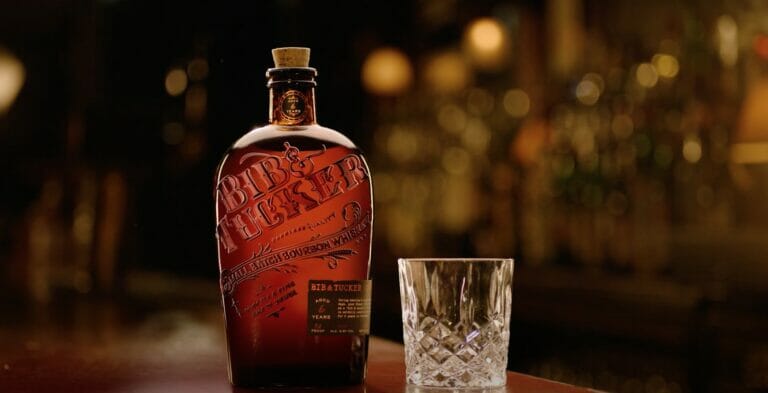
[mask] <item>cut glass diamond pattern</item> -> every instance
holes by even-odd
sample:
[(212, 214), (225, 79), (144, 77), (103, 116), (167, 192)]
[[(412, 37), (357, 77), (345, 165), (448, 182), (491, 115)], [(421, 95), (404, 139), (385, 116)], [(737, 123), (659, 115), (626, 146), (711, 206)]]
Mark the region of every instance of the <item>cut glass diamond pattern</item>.
[(427, 356), (415, 357), (407, 360), (407, 366), (415, 371), (409, 372), (408, 383), (430, 386), (496, 386), (504, 382), (507, 357), (508, 334), (502, 329), (497, 328), (498, 324), (489, 321), (484, 328), (477, 329), (479, 325), (473, 325), (474, 329), (467, 334), (452, 331), (441, 323), (434, 324), (420, 341), (405, 342), (411, 353), (420, 353)]
[[(406, 350), (407, 383), (423, 386), (448, 387), (496, 387), (505, 385), (509, 331), (509, 322), (511, 298), (511, 265), (503, 265), (466, 267), (473, 264), (448, 264), (419, 266), (412, 272), (401, 269), (401, 281), (411, 282), (414, 288), (404, 291), (403, 301), (404, 337)], [(419, 295), (429, 293), (429, 301), (418, 300)], [(490, 286), (488, 280), (500, 280)], [(462, 277), (456, 281), (449, 277)], [(462, 299), (455, 303), (450, 299)], [(417, 274), (421, 279), (413, 279)]]

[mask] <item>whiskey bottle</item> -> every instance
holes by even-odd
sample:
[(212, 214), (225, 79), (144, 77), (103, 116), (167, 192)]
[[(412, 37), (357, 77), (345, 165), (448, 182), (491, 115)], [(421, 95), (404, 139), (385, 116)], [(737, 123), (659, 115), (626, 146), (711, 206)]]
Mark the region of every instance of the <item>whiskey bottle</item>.
[(233, 385), (249, 387), (347, 385), (362, 383), (365, 375), (371, 304), (370, 262), (372, 227), (372, 189), (369, 168), (359, 149), (341, 133), (318, 125), (315, 104), (316, 69), (309, 67), (309, 48), (274, 48), (275, 67), (267, 70), (270, 99), (269, 124), (248, 132), (228, 150), (217, 169), (215, 187), (218, 253), (220, 280), (226, 325), (230, 379)]

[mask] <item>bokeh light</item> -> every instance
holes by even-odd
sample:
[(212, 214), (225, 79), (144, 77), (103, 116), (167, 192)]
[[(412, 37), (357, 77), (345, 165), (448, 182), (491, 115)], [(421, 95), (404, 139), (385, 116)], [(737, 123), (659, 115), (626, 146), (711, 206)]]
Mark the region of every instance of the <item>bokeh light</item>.
[(753, 44), (753, 50), (760, 58), (764, 60), (768, 60), (768, 36), (760, 34), (755, 37)]
[(457, 134), (464, 130), (467, 124), (467, 114), (462, 108), (454, 104), (447, 104), (438, 109), (437, 118), (438, 124), (445, 130), (451, 133)]
[(654, 67), (649, 63), (643, 63), (637, 66), (635, 75), (638, 83), (642, 86), (648, 88), (654, 87), (658, 81), (658, 75)]
[(652, 60), (652, 63), (656, 71), (660, 77), (669, 78), (674, 78), (678, 74), (679, 70), (679, 64), (677, 60), (674, 56), (667, 54), (655, 54)]
[(190, 80), (195, 81), (200, 81), (204, 79), (208, 76), (209, 66), (207, 60), (203, 58), (196, 58), (191, 60), (187, 66), (187, 73)]
[(508, 115), (514, 118), (521, 118), (528, 114), (530, 107), (530, 100), (528, 94), (524, 91), (520, 89), (511, 89), (504, 94), (503, 105), (505, 110)]
[(178, 68), (174, 68), (169, 71), (166, 75), (165, 80), (165, 86), (166, 92), (170, 95), (175, 97), (180, 95), (186, 90), (188, 83), (188, 79), (185, 70)]
[(731, 161), (736, 164), (761, 164), (768, 163), (768, 142), (749, 142), (745, 143), (735, 143), (731, 145)]
[(596, 85), (600, 94), (602, 94), (605, 88), (605, 82), (603, 78), (600, 74), (593, 72), (589, 72), (584, 75), (582, 79), (588, 81), (590, 81)]
[(536, 163), (544, 150), (547, 146), (550, 132), (548, 124), (540, 119), (530, 118), (524, 122), (510, 147), (510, 155), (524, 165), (532, 165)]
[(0, 48), (0, 115), (8, 110), (15, 100), (24, 83), (25, 77), (25, 70), (21, 61), (9, 52)]
[(741, 111), (737, 131), (735, 135), (735, 142), (768, 142), (768, 112), (765, 105), (768, 100), (768, 79), (761, 79), (752, 83), (745, 97), (741, 106)]
[(471, 151), (477, 154), (484, 154), (488, 148), (491, 140), (491, 132), (487, 125), (481, 120), (477, 118), (470, 120), (462, 137), (463, 144)]
[(592, 129), (586, 126), (580, 126), (575, 129), (572, 138), (572, 145), (577, 154), (582, 158), (594, 152), (596, 146), (595, 135)]
[(689, 136), (684, 139), (683, 148), (682, 153), (685, 160), (691, 163), (697, 163), (701, 159), (702, 155), (702, 149), (701, 142), (699, 138), (695, 136)]
[(471, 156), (465, 149), (457, 147), (450, 147), (445, 150), (442, 157), (442, 164), (445, 171), (453, 175), (463, 175), (468, 173), (471, 169)]
[(738, 27), (735, 20), (729, 15), (722, 15), (717, 20), (718, 53), (722, 63), (728, 67), (733, 67), (736, 63), (738, 59), (738, 53), (739, 49), (738, 44)]
[[(438, 216), (438, 222), (442, 229), (450, 233), (464, 233), (476, 218), (477, 202), (477, 189), (471, 178), (467, 176), (455, 176), (447, 176), (443, 184), (440, 201), (440, 213)], [(449, 155), (463, 156), (457, 151), (452, 151)]]
[(409, 59), (403, 52), (395, 48), (386, 47), (372, 51), (365, 60), (362, 69), (362, 80), (363, 84), (368, 91), (374, 94), (386, 96), (397, 95), (403, 92), (411, 85), (413, 77), (413, 70)]
[(496, 20), (489, 18), (484, 18), (474, 22), (470, 27), (468, 32), (472, 45), (479, 50), (490, 52), (499, 50), (503, 41), (503, 32), (499, 24)]
[(479, 115), (487, 115), (492, 112), (495, 104), (493, 95), (488, 90), (480, 88), (474, 88), (470, 90), (467, 99), (467, 107), (472, 114)]
[(479, 68), (484, 69), (492, 70), (503, 64), (507, 47), (507, 40), (506, 31), (500, 22), (492, 18), (480, 18), (470, 23), (465, 32), (465, 47), (471, 59)]
[(391, 133), (387, 141), (387, 150), (391, 158), (399, 163), (406, 163), (415, 157), (419, 148), (419, 142), (418, 137), (414, 132), (407, 128), (397, 127)]
[(576, 98), (583, 104), (588, 105), (594, 105), (598, 100), (600, 96), (600, 90), (598, 85), (594, 81), (586, 79), (582, 79), (577, 85), (575, 91)]
[(426, 83), (434, 92), (447, 94), (454, 93), (461, 91), (471, 82), (471, 74), (469, 68), (461, 54), (456, 51), (446, 51), (432, 56), (426, 62), (424, 66), (424, 79)]
[(611, 130), (614, 136), (618, 139), (624, 139), (628, 137), (632, 134), (634, 127), (634, 123), (631, 117), (625, 114), (619, 114), (614, 117), (611, 122)]

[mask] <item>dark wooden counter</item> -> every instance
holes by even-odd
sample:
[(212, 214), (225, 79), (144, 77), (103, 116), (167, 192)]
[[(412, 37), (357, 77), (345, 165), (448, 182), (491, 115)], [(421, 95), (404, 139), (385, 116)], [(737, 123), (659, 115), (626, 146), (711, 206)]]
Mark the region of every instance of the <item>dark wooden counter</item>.
[[(6, 317), (0, 327), (0, 393), (31, 392), (182, 392), (189, 393), (244, 392), (248, 390), (232, 388), (227, 380), (224, 338), (218, 313), (210, 308), (203, 312), (193, 312), (170, 309), (152, 314), (138, 321), (124, 318), (124, 310), (113, 305), (103, 305), (95, 307), (74, 308), (55, 316), (56, 310), (48, 310), (42, 315), (25, 322), (14, 322)], [(311, 390), (321, 392), (395, 393), (408, 391), (404, 377), (403, 348), (401, 344), (374, 337), (370, 345), (368, 378), (364, 386), (346, 388)], [(522, 393), (527, 392), (588, 392), (589, 390), (510, 372), (506, 392)]]

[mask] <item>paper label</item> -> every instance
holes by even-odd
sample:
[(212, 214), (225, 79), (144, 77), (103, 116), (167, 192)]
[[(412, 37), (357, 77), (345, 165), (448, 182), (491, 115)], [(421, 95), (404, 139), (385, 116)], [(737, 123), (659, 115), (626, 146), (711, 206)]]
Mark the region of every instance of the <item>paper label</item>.
[(345, 280), (341, 281), (325, 280), (310, 280), (308, 292), (308, 335), (369, 335), (370, 325), (372, 280)]

